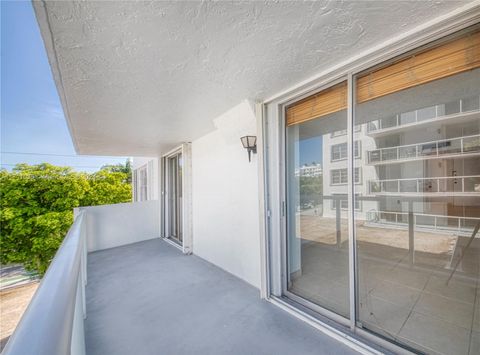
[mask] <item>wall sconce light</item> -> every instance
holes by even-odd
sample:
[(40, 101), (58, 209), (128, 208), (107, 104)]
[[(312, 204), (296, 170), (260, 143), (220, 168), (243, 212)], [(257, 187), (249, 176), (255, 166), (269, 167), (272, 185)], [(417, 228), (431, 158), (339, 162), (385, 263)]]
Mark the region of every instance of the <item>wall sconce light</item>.
[(246, 150), (247, 149), (249, 159), (249, 163), (251, 160), (251, 154), (252, 152), (256, 154), (257, 150), (256, 147), (256, 143), (257, 137), (255, 136), (244, 136), (240, 138), (243, 146)]

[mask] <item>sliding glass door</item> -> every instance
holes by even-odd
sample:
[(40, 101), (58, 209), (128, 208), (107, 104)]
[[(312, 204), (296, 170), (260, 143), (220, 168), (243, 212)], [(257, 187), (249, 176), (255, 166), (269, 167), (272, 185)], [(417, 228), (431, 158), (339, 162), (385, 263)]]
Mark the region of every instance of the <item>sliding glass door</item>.
[(320, 91), (284, 106), (285, 158), (285, 230), (283, 248), (283, 296), (336, 320), (362, 335), (421, 352), (439, 354), (480, 354), (480, 33), (477, 29), (450, 38), (354, 75), (347, 81), (340, 81)]
[[(445, 77), (439, 73), (449, 68), (436, 67), (451, 58), (450, 66), (467, 64), (462, 54), (474, 39), (466, 37), (391, 64), (387, 67), (375, 68), (357, 76), (357, 102), (355, 106), (355, 124), (365, 128), (360, 138), (365, 144), (365, 160), (354, 160), (356, 169), (363, 169), (363, 186), (354, 186), (357, 193), (355, 201), (363, 205), (364, 211), (355, 213), (358, 281), (358, 323), (364, 328), (396, 341), (428, 353), (455, 354), (480, 354), (480, 290), (479, 286), (480, 258), (480, 239), (477, 233), (480, 223), (480, 67)], [(409, 75), (419, 80), (425, 75), (435, 79), (421, 85), (403, 79)], [(475, 50), (480, 54), (480, 46)]]
[(347, 114), (345, 108), (331, 114), (319, 104), (317, 116), (312, 120), (309, 108), (314, 104), (312, 100), (318, 102), (336, 100), (337, 104), (345, 106), (346, 81), (320, 93), (313, 98), (308, 98), (303, 102), (287, 109), (286, 145), (287, 149), (287, 260), (287, 274), (286, 291), (309, 302), (348, 318), (349, 310), (348, 231), (346, 215), (348, 209), (347, 190)]
[(178, 152), (165, 158), (166, 162), (166, 204), (165, 208), (166, 216), (166, 229), (167, 237), (180, 244), (183, 242), (182, 215), (182, 198), (183, 194), (182, 177), (183, 173), (182, 168), (182, 153)]

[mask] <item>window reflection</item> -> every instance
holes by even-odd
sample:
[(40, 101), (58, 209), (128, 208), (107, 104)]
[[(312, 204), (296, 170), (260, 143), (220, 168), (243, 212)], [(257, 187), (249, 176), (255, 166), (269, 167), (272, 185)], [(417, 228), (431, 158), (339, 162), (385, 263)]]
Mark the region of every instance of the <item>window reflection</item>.
[[(348, 180), (347, 161), (348, 156), (346, 131), (347, 125), (346, 109), (337, 112), (314, 118), (302, 123), (288, 126), (287, 133), (288, 247), (288, 271), (287, 290), (296, 295), (345, 317), (349, 317), (348, 241), (347, 216), (348, 203), (347, 196), (347, 184)], [(358, 170), (355, 178), (360, 179), (361, 174)], [(360, 145), (357, 143), (357, 155)]]
[(455, 354), (473, 354), (480, 329), (480, 298), (479, 283), (480, 261), (480, 237), (474, 235), (480, 225), (480, 105), (480, 70), (478, 69), (377, 98), (355, 105), (355, 124), (366, 128), (354, 135), (365, 150), (366, 160), (355, 160), (355, 167), (362, 169), (363, 185), (355, 185), (356, 201), (362, 201), (363, 210), (355, 212), (358, 278), (358, 324), (364, 328), (428, 353)]

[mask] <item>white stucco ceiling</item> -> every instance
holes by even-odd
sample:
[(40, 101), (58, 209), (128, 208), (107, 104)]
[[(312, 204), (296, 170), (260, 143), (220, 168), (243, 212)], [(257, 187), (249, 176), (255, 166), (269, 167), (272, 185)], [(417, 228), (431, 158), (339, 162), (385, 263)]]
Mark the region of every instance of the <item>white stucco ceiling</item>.
[(245, 99), (261, 100), (287, 88), (363, 50), (464, 4), (452, 1), (381, 1), (255, 2), (97, 2), (33, 2), (76, 149), (80, 154), (153, 155), (180, 142), (192, 140), (212, 130), (214, 118)]

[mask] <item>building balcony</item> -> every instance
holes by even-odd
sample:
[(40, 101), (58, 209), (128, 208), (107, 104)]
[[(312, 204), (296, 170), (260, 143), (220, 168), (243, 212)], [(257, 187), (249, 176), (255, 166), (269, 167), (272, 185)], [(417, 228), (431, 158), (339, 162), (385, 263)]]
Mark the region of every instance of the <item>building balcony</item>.
[(448, 123), (464, 122), (470, 120), (474, 120), (478, 119), (480, 111), (480, 96), (469, 97), (445, 104), (436, 105), (408, 112), (400, 113), (393, 116), (372, 121), (367, 124), (367, 135), (373, 137), (377, 137), (423, 127), (439, 123), (443, 124)]
[(369, 194), (378, 195), (411, 195), (416, 196), (420, 195), (447, 196), (480, 196), (480, 175), (475, 175), (471, 176), (439, 177), (417, 178), (395, 179), (373, 180), (368, 180)]
[(367, 151), (368, 161), (368, 165), (374, 165), (393, 164), (419, 160), (442, 159), (455, 158), (460, 156), (465, 157), (476, 156), (480, 155), (480, 135), (472, 135), (461, 137), (425, 142), (414, 144), (383, 148)]
[[(413, 213), (413, 223), (415, 230), (426, 231), (438, 233), (444, 233), (448, 235), (455, 233), (458, 235), (467, 236), (471, 235), (472, 231), (476, 225), (480, 223), (480, 218), (476, 217), (468, 217), (419, 213)], [(382, 211), (372, 210), (367, 212), (366, 217), (366, 225), (379, 227), (407, 229), (409, 222), (409, 212)]]
[(259, 290), (230, 274), (194, 255), (186, 256), (177, 248), (159, 237), (159, 201), (143, 201), (145, 202), (83, 208), (78, 211), (76, 219), (51, 264), (29, 306), (4, 350), (4, 354), (157, 354), (218, 354), (243, 353), (262, 354), (325, 353), (346, 354), (355, 353), (352, 349), (312, 327), (260, 297)]

